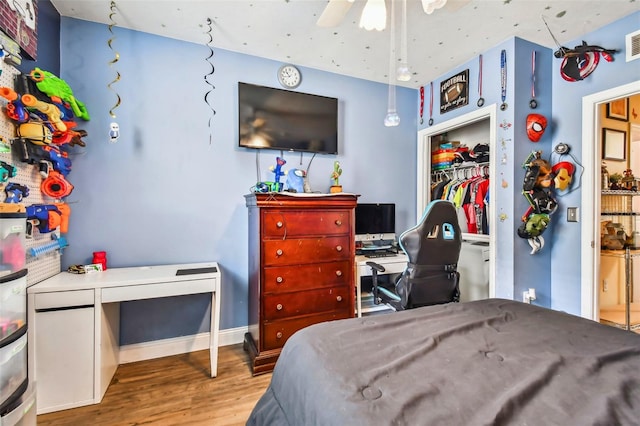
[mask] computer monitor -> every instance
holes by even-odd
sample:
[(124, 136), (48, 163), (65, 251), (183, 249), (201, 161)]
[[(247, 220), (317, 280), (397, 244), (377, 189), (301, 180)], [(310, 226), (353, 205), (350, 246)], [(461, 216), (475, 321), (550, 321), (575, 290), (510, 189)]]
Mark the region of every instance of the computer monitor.
[(357, 203), (355, 211), (356, 224), (355, 228), (356, 242), (379, 241), (395, 241), (395, 204), (391, 203)]

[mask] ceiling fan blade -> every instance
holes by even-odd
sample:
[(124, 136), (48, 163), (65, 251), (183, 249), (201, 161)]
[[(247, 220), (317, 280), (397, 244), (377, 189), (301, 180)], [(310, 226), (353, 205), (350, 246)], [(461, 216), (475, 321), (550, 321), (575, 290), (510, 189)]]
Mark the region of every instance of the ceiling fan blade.
[(353, 4), (354, 0), (329, 0), (329, 2), (315, 25), (322, 27), (334, 27), (340, 24)]
[(448, 0), (446, 5), (442, 8), (448, 12), (454, 12), (464, 7), (469, 3), (472, 1), (470, 0)]

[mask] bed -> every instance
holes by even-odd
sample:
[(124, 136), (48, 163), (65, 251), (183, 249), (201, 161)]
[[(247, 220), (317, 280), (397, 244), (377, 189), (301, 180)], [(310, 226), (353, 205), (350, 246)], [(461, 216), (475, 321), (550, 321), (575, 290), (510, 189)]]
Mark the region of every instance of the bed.
[(479, 301), (432, 306), (394, 313), (322, 323), (300, 330), (287, 341), (276, 364), (269, 387), (253, 409), (246, 425), (501, 425), (637, 425), (640, 421), (640, 335), (564, 313), (509, 300), (490, 299)]

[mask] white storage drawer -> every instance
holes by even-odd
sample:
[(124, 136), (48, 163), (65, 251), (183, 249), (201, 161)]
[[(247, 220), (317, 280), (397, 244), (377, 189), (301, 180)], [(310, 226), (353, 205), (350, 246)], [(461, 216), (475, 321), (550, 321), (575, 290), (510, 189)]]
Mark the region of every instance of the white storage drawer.
[(89, 290), (65, 291), (61, 292), (41, 293), (35, 294), (35, 302), (34, 307), (36, 311), (87, 306), (94, 306), (94, 289), (87, 289)]
[(0, 418), (0, 426), (31, 426), (36, 425), (37, 421), (36, 404), (36, 389), (35, 384), (32, 384), (23, 395), (21, 399), (18, 401), (18, 405), (6, 414)]
[(24, 269), (16, 273), (9, 275), (0, 277), (0, 347), (15, 333), (26, 326), (26, 296), (27, 270)]
[(28, 385), (27, 368), (27, 336), (26, 329), (22, 329), (22, 336), (11, 343), (0, 348), (0, 411), (12, 404), (24, 391)]
[(26, 213), (8, 213), (0, 212), (0, 246), (3, 250), (0, 250), (0, 277), (12, 274), (24, 269), (26, 261), (25, 241), (26, 225)]

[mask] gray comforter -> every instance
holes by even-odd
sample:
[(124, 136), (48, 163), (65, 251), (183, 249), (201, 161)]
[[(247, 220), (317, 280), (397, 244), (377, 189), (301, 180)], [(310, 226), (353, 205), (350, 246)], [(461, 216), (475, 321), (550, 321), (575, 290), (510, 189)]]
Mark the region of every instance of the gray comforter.
[(482, 301), (426, 307), (397, 313), (329, 322), (308, 327), (298, 332), (288, 340), (278, 360), (269, 387), (252, 412), (246, 425), (340, 425), (636, 425), (640, 424), (640, 335), (603, 325), (564, 313), (508, 300), (492, 299)]

